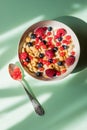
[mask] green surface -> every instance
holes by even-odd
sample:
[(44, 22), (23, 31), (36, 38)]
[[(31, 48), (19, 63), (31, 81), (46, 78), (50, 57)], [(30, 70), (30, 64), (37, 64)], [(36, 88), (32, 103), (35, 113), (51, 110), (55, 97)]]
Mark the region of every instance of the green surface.
[[(87, 53), (87, 0), (72, 0), (74, 1), (66, 0), (46, 0), (42, 1), (38, 0), (34, 1), (35, 0), (21, 0), (23, 1), (15, 0), (0, 0), (0, 57), (0, 112), (0, 130), (87, 130), (87, 57), (86, 59)], [(66, 78), (61, 81), (57, 81), (49, 83), (50, 82), (45, 82), (36, 80), (28, 76), (24, 76), (27, 82), (31, 87), (33, 91), (44, 108), (45, 110), (45, 115), (41, 117), (36, 115), (30, 102), (26, 94), (23, 89), (19, 83), (11, 79), (8, 73), (8, 65), (10, 62), (14, 63), (18, 61), (17, 50), (18, 42), (23, 32), (32, 24), (41, 20), (46, 20), (48, 19), (52, 19), (60, 21), (66, 24), (72, 28), (76, 34), (80, 42), (81, 49), (81, 53), (79, 62), (75, 70)], [(28, 88), (29, 90), (29, 85)]]

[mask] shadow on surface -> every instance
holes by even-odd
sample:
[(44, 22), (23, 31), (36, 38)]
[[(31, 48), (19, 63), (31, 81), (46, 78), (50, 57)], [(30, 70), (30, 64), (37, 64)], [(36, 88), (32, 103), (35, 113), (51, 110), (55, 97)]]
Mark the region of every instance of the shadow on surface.
[(61, 16), (63, 17), (59, 17), (54, 20), (56, 20), (62, 22), (67, 25), (74, 31), (77, 36), (78, 39), (80, 43), (80, 51), (81, 49), (80, 58), (77, 66), (73, 72), (81, 71), (83, 69), (87, 67), (87, 62), (86, 58), (87, 54), (87, 23), (80, 19), (75, 17), (69, 16)]
[(86, 82), (87, 80), (86, 75), (87, 77), (87, 72), (85, 70), (81, 71), (81, 72), (70, 79), (65, 83), (65, 81), (63, 84), (63, 79), (59, 87), (59, 84), (57, 84), (54, 86), (50, 85), (46, 86), (42, 85), (42, 87), (38, 88), (34, 88), (35, 90), (36, 95), (42, 94), (47, 92), (51, 92), (53, 94), (51, 98), (45, 103), (44, 104), (43, 106), (46, 112), (44, 116), (42, 117), (38, 117), (40, 116), (35, 115), (35, 113), (33, 113), (29, 116), (22, 122), (15, 126), (10, 129), (11, 130), (20, 129), (18, 130), (26, 128), (26, 126), (32, 130), (36, 129), (37, 130), (46, 130), (44, 129), (49, 128), (51, 130), (55, 130), (60, 129), (58, 130), (63, 130), (63, 127), (67, 125), (72, 122), (72, 121), (81, 117), (86, 111), (87, 113), (87, 86), (86, 88), (87, 83)]

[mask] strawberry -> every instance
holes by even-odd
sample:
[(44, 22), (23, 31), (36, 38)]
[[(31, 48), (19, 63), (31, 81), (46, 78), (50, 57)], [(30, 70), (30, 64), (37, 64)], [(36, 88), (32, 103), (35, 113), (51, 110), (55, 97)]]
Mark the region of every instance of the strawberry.
[(55, 76), (56, 76), (57, 71), (54, 69), (47, 69), (45, 72), (47, 76), (51, 78)]
[(71, 55), (72, 56), (70, 56), (67, 58), (66, 58), (65, 62), (67, 66), (69, 66), (73, 65), (75, 61), (75, 57)]
[(54, 57), (54, 53), (53, 50), (49, 49), (51, 50), (47, 50), (45, 53), (45, 55), (46, 55), (48, 59), (50, 59)]

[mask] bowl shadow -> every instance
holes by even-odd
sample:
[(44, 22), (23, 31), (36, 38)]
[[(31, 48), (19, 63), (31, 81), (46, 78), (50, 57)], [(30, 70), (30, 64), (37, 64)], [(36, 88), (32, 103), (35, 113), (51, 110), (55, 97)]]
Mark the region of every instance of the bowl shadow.
[(82, 70), (86, 68), (87, 66), (87, 62), (86, 58), (87, 54), (87, 34), (86, 36), (87, 32), (87, 23), (80, 19), (72, 16), (63, 16), (53, 19), (56, 20), (65, 24), (69, 26), (75, 33), (79, 41), (80, 45), (80, 56), (79, 61), (76, 67), (73, 71), (72, 73), (74, 73)]

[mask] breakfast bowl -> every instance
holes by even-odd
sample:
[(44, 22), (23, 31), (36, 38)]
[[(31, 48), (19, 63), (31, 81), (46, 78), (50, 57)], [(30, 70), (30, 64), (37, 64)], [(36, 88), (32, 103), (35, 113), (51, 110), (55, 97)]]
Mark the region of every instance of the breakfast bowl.
[(44, 21), (41, 21), (30, 26), (23, 34), (19, 42), (18, 47), (18, 57), (21, 64), (23, 68), (27, 73), (29, 75), (36, 79), (41, 80), (47, 81), (52, 80), (60, 80), (64, 78), (70, 74), (75, 68), (79, 60), (80, 54), (80, 48), (79, 41), (76, 35), (71, 28), (61, 22), (56, 21), (52, 20), (48, 20)]

